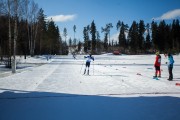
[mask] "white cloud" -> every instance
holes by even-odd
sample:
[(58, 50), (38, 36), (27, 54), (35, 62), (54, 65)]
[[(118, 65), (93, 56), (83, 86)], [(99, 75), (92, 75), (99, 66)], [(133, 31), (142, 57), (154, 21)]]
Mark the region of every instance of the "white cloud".
[(52, 18), (53, 21), (56, 22), (63, 22), (72, 21), (78, 16), (74, 14), (72, 15), (60, 15), (50, 16), (46, 18), (49, 20)]
[(151, 19), (158, 20), (163, 20), (174, 19), (178, 17), (180, 17), (180, 9), (176, 9), (174, 10), (173, 10), (163, 14), (163, 15), (159, 17), (153, 18)]

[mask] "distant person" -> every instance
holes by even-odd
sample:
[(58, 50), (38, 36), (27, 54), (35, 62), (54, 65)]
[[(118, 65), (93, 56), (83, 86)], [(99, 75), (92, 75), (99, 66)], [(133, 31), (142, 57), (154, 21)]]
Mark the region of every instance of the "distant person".
[(160, 52), (156, 52), (156, 56), (154, 65), (155, 69), (155, 76), (153, 76), (154, 78), (161, 77), (161, 72), (160, 68), (161, 64), (161, 57), (159, 53)]
[(172, 72), (174, 61), (173, 57), (171, 53), (168, 53), (168, 66), (169, 78), (166, 80), (172, 81), (173, 79), (173, 73)]
[(87, 74), (89, 75), (89, 69), (91, 61), (92, 59), (94, 62), (94, 57), (90, 54), (89, 56), (85, 56), (83, 57), (87, 59), (86, 62), (84, 73), (85, 75), (86, 73), (86, 69), (88, 66), (88, 70)]
[(168, 54), (164, 54), (165, 58), (167, 58)]
[(76, 59), (76, 55), (73, 51), (73, 58)]

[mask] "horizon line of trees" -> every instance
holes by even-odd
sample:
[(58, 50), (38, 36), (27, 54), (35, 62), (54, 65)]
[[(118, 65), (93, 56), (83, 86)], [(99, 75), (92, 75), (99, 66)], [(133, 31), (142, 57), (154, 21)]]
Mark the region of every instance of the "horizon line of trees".
[[(117, 21), (116, 28), (119, 33), (118, 41), (111, 40), (110, 36), (111, 31), (114, 27), (112, 23), (108, 23), (98, 31), (94, 20), (88, 25), (84, 27), (83, 31), (83, 41), (79, 40), (78, 42), (75, 36), (77, 26), (75, 25), (71, 28), (74, 32), (74, 37), (72, 41), (71, 37), (67, 42), (68, 30), (64, 28), (61, 36), (59, 28), (52, 19), (47, 22), (43, 9), (39, 9), (37, 4), (32, 0), (1, 0), (0, 3), (0, 55), (1, 59), (7, 59), (7, 66), (11, 67), (11, 59), (15, 59), (15, 55), (24, 55), (24, 56), (28, 55), (35, 56), (33, 55), (54, 54), (67, 55), (69, 51), (72, 52), (79, 52), (83, 45), (85, 53), (100, 54), (103, 52), (112, 52), (117, 49), (123, 53), (130, 54), (135, 54), (152, 53), (156, 50), (162, 52), (166, 52), (170, 51), (175, 52), (180, 52), (180, 26), (179, 19), (174, 20), (168, 24), (163, 20), (158, 23), (154, 21), (145, 25), (144, 21), (140, 20), (139, 22), (133, 21), (130, 27), (122, 21)], [(100, 32), (105, 34), (101, 39), (100, 37)]]
[(94, 20), (93, 20), (91, 24), (86, 26), (83, 31), (84, 41), (84, 51), (86, 52), (90, 52), (94, 54), (99, 54), (102, 52), (113, 52), (114, 50), (118, 50), (122, 52), (122, 53), (131, 54), (135, 54), (154, 53), (155, 51), (159, 51), (163, 53), (171, 52), (175, 53), (179, 53), (180, 49), (180, 26), (179, 19), (175, 19), (172, 21), (173, 22), (168, 24), (163, 20), (158, 23), (153, 20), (150, 25), (148, 22), (145, 26), (145, 24), (143, 20), (138, 21), (140, 22), (133, 21), (131, 26), (130, 27), (126, 24), (123, 23), (125, 22), (118, 21), (116, 25), (117, 32), (118, 30), (119, 32), (118, 41), (114, 42), (116, 41), (110, 39), (110, 31), (113, 27), (112, 23), (108, 23), (104, 28), (102, 26), (101, 31), (103, 33), (104, 33), (103, 39), (100, 39), (99, 32), (99, 31), (96, 30), (96, 26)]

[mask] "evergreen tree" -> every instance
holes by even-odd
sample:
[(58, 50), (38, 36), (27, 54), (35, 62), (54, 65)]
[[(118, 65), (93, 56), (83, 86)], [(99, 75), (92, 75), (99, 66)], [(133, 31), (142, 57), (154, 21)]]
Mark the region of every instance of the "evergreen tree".
[(53, 42), (55, 29), (55, 25), (53, 20), (52, 20), (48, 23), (47, 30), (47, 34), (48, 36), (46, 46), (47, 46), (46, 50), (46, 54), (52, 54), (52, 52), (53, 46), (52, 48), (53, 44), (52, 46)]
[(88, 53), (91, 49), (91, 42), (89, 36), (90, 30), (90, 26), (88, 24), (87, 28), (87, 32), (86, 30), (87, 34), (86, 32), (87, 36), (88, 46), (87, 45)]
[(120, 47), (122, 52), (125, 52), (125, 50), (128, 46), (128, 40), (127, 42), (125, 32), (128, 32), (128, 27), (127, 23), (126, 26), (123, 22), (119, 21), (118, 22), (116, 26), (118, 31), (119, 28), (120, 30), (118, 38), (119, 42), (119, 47)]
[(36, 54), (42, 54), (43, 52), (44, 46), (43, 48), (45, 40), (47, 37), (47, 26), (46, 28), (47, 22), (46, 24), (45, 18), (46, 16), (44, 14), (44, 10), (42, 9), (40, 9), (38, 13), (38, 19), (37, 17), (38, 21), (38, 32), (37, 30), (38, 34), (37, 39), (36, 46), (35, 50)]
[(18, 34), (17, 44), (18, 42), (17, 47), (17, 53), (22, 54), (20, 55), (25, 55), (26, 57), (27, 53), (27, 49), (28, 51), (27, 46), (28, 46), (27, 43), (28, 37), (27, 32), (23, 32), (26, 31), (26, 21), (25, 20), (21, 20), (18, 24), (19, 27)]
[(178, 51), (176, 52), (179, 52), (180, 50), (180, 33), (179, 35), (180, 31), (180, 24), (179, 19), (176, 19), (176, 24), (177, 30), (176, 28), (177, 36), (177, 42), (178, 46), (177, 47)]
[(87, 27), (84, 27), (83, 33), (84, 39), (84, 50), (87, 54), (88, 48), (88, 36)]
[(60, 27), (56, 26), (55, 33), (55, 40), (53, 44), (54, 50), (53, 49), (53, 54), (60, 54), (61, 44), (61, 39), (60, 35), (59, 28)]
[[(10, 57), (11, 56), (11, 52), (9, 46), (9, 44), (10, 40), (9, 42), (8, 31), (8, 16), (0, 16), (0, 56), (1, 58), (0, 59), (2, 60), (4, 55), (8, 55)], [(6, 66), (10, 68), (12, 66), (10, 64)]]
[(166, 24), (164, 20), (162, 21), (160, 21), (158, 29), (158, 35), (157, 44), (160, 51), (164, 51), (165, 50), (166, 36), (165, 36), (167, 33), (165, 31)]
[(152, 39), (153, 47), (154, 49), (158, 49), (158, 26), (156, 22), (152, 21), (151, 25), (152, 33)]
[(139, 23), (138, 34), (138, 46), (139, 50), (142, 50), (144, 45), (144, 37), (145, 27), (143, 19), (142, 21), (141, 19)]
[(91, 28), (90, 32), (92, 36), (92, 51), (91, 49), (92, 54), (94, 54), (96, 50), (96, 27), (94, 21), (91, 23)]
[(129, 30), (128, 39), (129, 39), (129, 43), (131, 50), (132, 53), (137, 53), (138, 43), (138, 25), (135, 20), (134, 22), (133, 20), (133, 22)]
[(147, 33), (146, 38), (145, 45), (145, 49), (146, 51), (150, 49), (152, 46), (151, 45), (150, 32), (150, 27), (149, 23), (147, 23), (146, 28)]
[(118, 39), (119, 37), (119, 43), (120, 47), (124, 48), (125, 50), (126, 46), (127, 42), (126, 44), (125, 31), (125, 26), (123, 22), (122, 21), (121, 26), (120, 33)]
[(172, 37), (171, 32), (171, 25), (166, 25), (165, 30), (166, 35), (165, 33), (165, 40), (166, 38), (165, 43), (165, 50), (164, 50), (167, 54), (168, 51), (173, 49), (173, 45), (172, 42), (173, 44), (172, 40), (173, 42), (171, 35)]
[(61, 44), (60, 39), (59, 28), (55, 25), (54, 21), (51, 20), (48, 24), (47, 34), (48, 36), (47, 43), (46, 44), (47, 48), (46, 52), (48, 52), (45, 54), (59, 54), (60, 48), (60, 42)]
[(180, 29), (179, 20), (177, 19), (178, 20), (173, 20), (172, 27), (172, 33), (171, 31), (172, 35), (172, 39), (173, 49), (179, 50), (180, 46), (180, 36), (179, 32), (180, 34)]

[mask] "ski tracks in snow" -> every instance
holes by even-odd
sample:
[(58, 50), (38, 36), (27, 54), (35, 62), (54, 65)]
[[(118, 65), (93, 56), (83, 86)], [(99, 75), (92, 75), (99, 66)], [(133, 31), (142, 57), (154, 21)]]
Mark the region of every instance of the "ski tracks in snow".
[(37, 67), (31, 70), (25, 71), (21, 73), (14, 74), (14, 75), (3, 78), (0, 79), (0, 87), (2, 90), (3, 92), (3, 88), (5, 88), (11, 90), (18, 90), (33, 91), (49, 76), (55, 71), (56, 68), (57, 70), (58, 65), (44, 64), (46, 65), (43, 65), (39, 67)]

